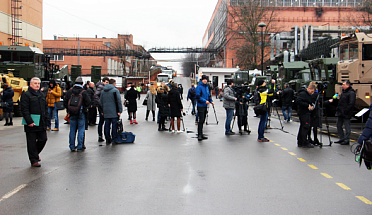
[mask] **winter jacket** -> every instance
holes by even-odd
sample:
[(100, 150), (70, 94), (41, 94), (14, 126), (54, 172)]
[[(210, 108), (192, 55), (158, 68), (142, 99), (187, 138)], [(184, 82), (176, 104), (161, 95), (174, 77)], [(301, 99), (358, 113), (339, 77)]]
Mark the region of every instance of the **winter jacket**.
[(236, 99), (234, 92), (234, 91), (230, 86), (226, 86), (224, 89), (223, 102), (223, 107), (226, 109), (234, 109), (235, 107), (235, 97)]
[[(47, 92), (46, 90), (47, 95), (46, 99), (48, 104), (48, 107), (55, 107), (55, 103), (60, 101), (61, 95), (62, 97), (62, 92), (60, 87), (58, 86), (60, 85), (56, 85), (53, 89), (48, 88)], [(51, 92), (48, 91), (51, 90)]]
[(299, 90), (299, 94), (296, 101), (298, 107), (297, 112), (298, 115), (304, 115), (308, 113), (310, 113), (309, 106), (309, 105), (313, 105), (312, 98), (310, 94), (308, 92), (306, 88), (303, 88)]
[(273, 89), (269, 89), (265, 86), (261, 86), (257, 88), (257, 90), (260, 96), (260, 104), (265, 104), (265, 102), (268, 108), (268, 97), (273, 96), (274, 89), (273, 91)]
[(372, 138), (372, 102), (369, 108), (370, 114), (365, 126), (365, 127), (362, 133), (358, 139), (358, 143), (363, 144), (363, 141), (367, 140)]
[(88, 98), (89, 97), (91, 102), (89, 106), (90, 108), (93, 104), (94, 107), (94, 95), (95, 93), (93, 88), (89, 87), (87, 89)]
[[(73, 116), (75, 114), (69, 113), (68, 108), (68, 103), (72, 95), (72, 94), (77, 95), (79, 95), (82, 90), (84, 90), (82, 86), (80, 85), (75, 84), (67, 93), (64, 102), (64, 106), (65, 106), (68, 113)], [(87, 113), (90, 103), (91, 102), (86, 90), (82, 94), (83, 98), (82, 105), (82, 109), (83, 113)]]
[(2, 102), (6, 102), (7, 104), (7, 106), (3, 108), (4, 112), (9, 112), (13, 111), (13, 100), (14, 92), (12, 88), (11, 87), (7, 87), (3, 90), (3, 94), (1, 98), (2, 100)]
[(98, 82), (96, 85), (96, 90), (94, 94), (94, 102), (95, 106), (100, 107), (98, 108), (102, 108), (100, 106), (100, 97), (104, 87), (104, 84), (102, 82)]
[(204, 84), (200, 79), (198, 86), (196, 88), (195, 93), (196, 91), (197, 106), (200, 107), (207, 107), (206, 101), (209, 101), (211, 104), (213, 101), (211, 97), (210, 92), (208, 85), (209, 84)]
[[(48, 106), (44, 95), (40, 90), (36, 91), (29, 87), (28, 91), (22, 94), (20, 102), (22, 115), (25, 120), (27, 125), (24, 126), (24, 131), (27, 132), (36, 132), (45, 131), (49, 122)], [(33, 119), (31, 118), (31, 114), (40, 115), (40, 119), (39, 126), (29, 127), (28, 125), (34, 123)]]
[(338, 117), (342, 117), (348, 119), (350, 119), (353, 115), (353, 111), (356, 99), (356, 94), (353, 88), (351, 87), (350, 87), (345, 90), (342, 90), (342, 93), (339, 100), (338, 105), (336, 109), (336, 116)]
[(191, 92), (193, 89), (195, 93), (196, 91), (195, 92), (196, 88), (195, 87), (191, 87), (188, 91), (187, 99), (194, 100), (196, 99), (196, 92), (195, 95), (191, 95)]
[[(103, 112), (103, 115), (105, 119), (110, 119), (117, 118), (119, 117), (117, 113), (122, 113), (123, 108), (122, 107), (121, 97), (119, 91), (114, 85), (110, 84), (106, 84), (104, 87), (100, 97), (100, 104), (102, 108)], [(116, 95), (116, 101), (115, 98), (115, 93)]]
[(137, 110), (137, 99), (139, 95), (139, 92), (133, 88), (130, 88), (125, 95), (125, 100), (126, 98), (127, 102), (129, 102), (128, 108), (128, 112), (136, 112)]
[(172, 88), (169, 93), (168, 96), (168, 102), (166, 103), (170, 104), (170, 107), (171, 117), (181, 117), (181, 111), (183, 108), (183, 106), (180, 98), (180, 94), (178, 88)]
[(292, 102), (294, 97), (294, 93), (295, 94), (293, 89), (289, 87), (285, 88), (281, 94), (282, 100), (282, 106), (292, 106)]
[(156, 97), (155, 101), (156, 99), (157, 106), (159, 109), (159, 114), (161, 117), (165, 117), (169, 116), (168, 98), (168, 94), (163, 91), (158, 91)]
[(155, 111), (156, 109), (156, 104), (155, 102), (156, 94), (153, 95), (150, 90), (147, 93), (145, 100), (146, 98), (147, 100), (147, 110)]

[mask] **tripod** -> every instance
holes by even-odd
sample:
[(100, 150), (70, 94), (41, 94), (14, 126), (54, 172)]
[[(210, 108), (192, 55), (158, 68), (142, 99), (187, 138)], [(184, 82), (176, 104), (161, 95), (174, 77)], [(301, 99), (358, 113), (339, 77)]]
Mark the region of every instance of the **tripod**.
[[(208, 106), (206, 115), (206, 119), (205, 122), (206, 120), (206, 125), (208, 125), (208, 121), (209, 109), (209, 104)], [(220, 121), (218, 121), (215, 109), (214, 105), (212, 105), (213, 108), (216, 121), (217, 126), (219, 122)]]
[(242, 135), (243, 133), (241, 127), (243, 123), (243, 117), (245, 117), (247, 118), (246, 121), (247, 124), (244, 130), (248, 132), (248, 136), (251, 132), (249, 127), (248, 116), (248, 109), (247, 111), (247, 115), (244, 114), (244, 110), (245, 106), (244, 101), (245, 103), (244, 99), (240, 98), (237, 103), (237, 110), (234, 115), (233, 122), (231, 130), (233, 130), (233, 129), (235, 122), (236, 116), (238, 116), (238, 118), (239, 134)]
[(324, 115), (324, 90), (323, 90), (320, 92), (319, 93), (315, 103), (314, 108), (314, 110), (317, 104), (318, 106), (319, 98), (321, 102), (320, 105), (319, 117), (320, 123), (320, 130), (321, 132), (319, 146), (321, 148), (324, 146), (322, 142), (323, 140), (322, 136), (323, 130), (323, 124), (322, 119), (323, 121), (323, 115), (326, 123), (326, 125), (327, 133), (329, 141), (329, 145), (325, 145), (331, 147), (333, 142), (331, 140), (329, 129), (329, 125), (327, 117), (327, 115)]
[(282, 132), (284, 127), (281, 120), (280, 115), (278, 111), (277, 101), (278, 100), (274, 99), (272, 105), (273, 103), (273, 109), (275, 107), (276, 112), (278, 116), (278, 117), (281, 127)]

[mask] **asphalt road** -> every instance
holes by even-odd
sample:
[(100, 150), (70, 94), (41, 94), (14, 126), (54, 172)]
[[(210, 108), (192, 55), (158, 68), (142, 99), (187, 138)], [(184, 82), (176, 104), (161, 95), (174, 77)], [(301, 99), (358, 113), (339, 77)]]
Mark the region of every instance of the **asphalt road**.
[[(169, 132), (158, 132), (156, 122), (144, 120), (146, 108), (142, 105), (142, 95), (137, 114), (138, 125), (130, 125), (125, 111), (122, 117), (125, 130), (136, 134), (136, 140), (134, 144), (99, 146), (96, 129), (93, 125), (86, 132), (86, 142), (87, 150), (83, 152), (70, 152), (68, 145), (69, 125), (62, 124), (64, 112), (60, 112), (60, 131), (56, 132), (48, 131), (48, 143), (41, 154), (42, 168), (30, 168), (26, 150), (26, 140), (20, 118), (16, 118), (13, 127), (0, 127), (0, 214), (163, 214), (339, 214), (372, 214), (372, 192), (371, 185), (372, 173), (363, 166), (359, 168), (349, 147), (335, 144), (330, 147), (307, 149), (296, 147), (296, 136), (299, 126), (298, 122), (284, 123), (284, 131), (280, 130), (279, 120), (273, 116), (269, 133), (264, 134), (272, 141), (267, 143), (256, 142), (258, 121), (250, 109), (249, 124), (252, 131), (251, 135), (224, 136), (225, 113), (221, 101), (217, 100), (215, 106), (217, 121), (211, 108), (204, 130), (210, 139), (199, 142), (196, 138), (197, 127), (194, 122), (194, 117), (188, 114), (184, 118), (185, 132), (181, 134), (173, 134)], [(186, 99), (187, 81), (184, 77), (175, 81), (183, 84)], [(189, 103), (184, 98), (183, 103), (186, 111)], [(238, 132), (235, 124), (234, 131)], [(333, 141), (338, 140), (332, 136)]]

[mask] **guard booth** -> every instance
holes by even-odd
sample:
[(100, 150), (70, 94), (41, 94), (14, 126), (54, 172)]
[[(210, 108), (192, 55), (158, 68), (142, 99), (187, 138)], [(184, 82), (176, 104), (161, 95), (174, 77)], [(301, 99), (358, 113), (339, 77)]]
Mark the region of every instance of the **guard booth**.
[(101, 66), (92, 66), (91, 69), (91, 81), (95, 83), (95, 84), (99, 82), (101, 79)]
[(76, 78), (80, 76), (81, 76), (81, 65), (72, 65), (71, 68), (71, 81), (74, 82), (75, 82)]

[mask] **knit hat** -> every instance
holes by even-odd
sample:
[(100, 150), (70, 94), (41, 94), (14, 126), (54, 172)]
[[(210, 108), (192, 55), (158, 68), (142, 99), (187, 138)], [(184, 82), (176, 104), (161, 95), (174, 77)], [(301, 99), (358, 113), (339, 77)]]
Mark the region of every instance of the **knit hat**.
[(265, 82), (263, 79), (259, 79), (257, 82), (258, 87), (259, 86), (263, 85), (264, 81)]
[(75, 84), (83, 84), (83, 80), (82, 77), (77, 77), (75, 81)]
[(208, 79), (206, 75), (202, 75), (201, 80)]

